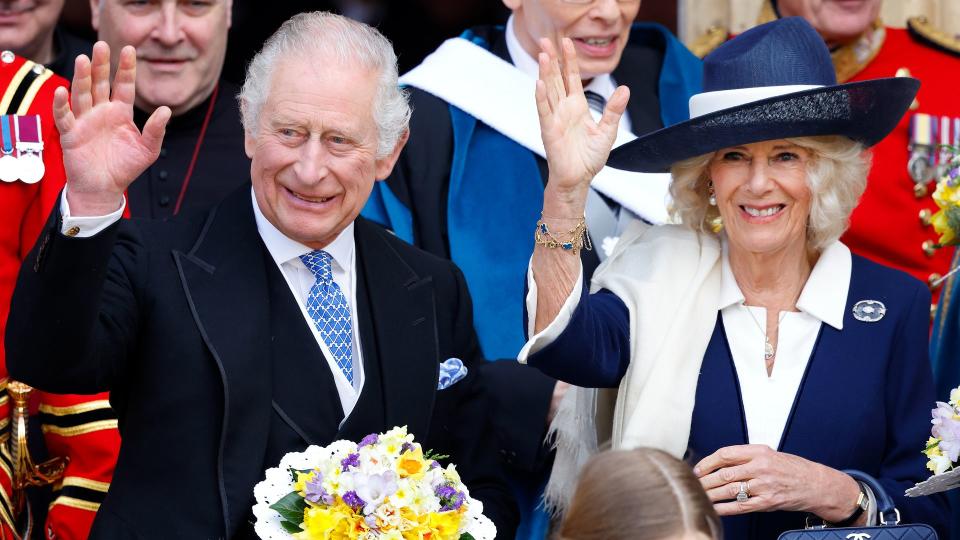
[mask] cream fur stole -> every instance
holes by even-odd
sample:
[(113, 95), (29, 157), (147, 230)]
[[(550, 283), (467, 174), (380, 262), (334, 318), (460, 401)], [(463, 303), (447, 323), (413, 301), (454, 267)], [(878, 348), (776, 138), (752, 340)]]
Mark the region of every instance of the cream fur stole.
[(616, 450), (654, 446), (681, 459), (688, 445), (696, 388), (702, 359), (715, 327), (721, 280), (721, 250), (719, 241), (715, 236), (697, 233), (678, 225), (650, 226), (638, 220), (628, 226), (611, 255), (595, 272), (590, 287), (590, 293), (606, 288), (623, 300), (629, 310), (631, 363), (617, 391), (574, 388), (564, 397), (547, 438), (553, 438), (557, 454), (545, 495), (547, 507), (555, 514), (561, 514), (570, 502), (581, 467), (601, 447), (610, 446)]

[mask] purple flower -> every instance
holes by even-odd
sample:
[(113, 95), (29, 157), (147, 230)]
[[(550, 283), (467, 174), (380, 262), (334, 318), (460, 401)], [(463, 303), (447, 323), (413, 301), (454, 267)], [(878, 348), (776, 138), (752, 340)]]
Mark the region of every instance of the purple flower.
[(401, 447), (401, 454), (407, 452), (415, 450), (413, 444), (409, 442), (405, 442)]
[(358, 495), (355, 491), (347, 491), (342, 497), (344, 503), (350, 507), (356, 512), (359, 512), (362, 507), (366, 504)]
[(362, 439), (358, 445), (358, 448), (361, 448), (365, 446), (377, 444), (378, 440), (378, 433), (373, 433), (366, 436)]
[(464, 494), (448, 484), (444, 484), (435, 488), (435, 494), (440, 499), (441, 507), (440, 511), (448, 511), (460, 509), (464, 501)]
[(429, 465), (429, 469), (435, 469), (440, 467), (440, 464), (436, 461), (431, 461)]
[(960, 167), (956, 168), (954, 168), (949, 171), (949, 175), (950, 179), (956, 180), (960, 174)]
[(326, 505), (333, 505), (334, 499), (322, 486), (322, 475), (318, 472), (316, 472), (314, 478), (305, 484), (305, 497), (309, 502), (316, 503), (322, 503)]
[(931, 422), (933, 425), (932, 432), (933, 436), (941, 439), (940, 448), (952, 462), (956, 462), (960, 456), (960, 422), (955, 417), (955, 412), (952, 406), (943, 402), (937, 402), (937, 408), (932, 410), (932, 414), (933, 418)]
[(359, 453), (351, 453), (345, 458), (341, 462), (341, 464), (343, 471), (347, 471), (351, 467), (359, 467)]

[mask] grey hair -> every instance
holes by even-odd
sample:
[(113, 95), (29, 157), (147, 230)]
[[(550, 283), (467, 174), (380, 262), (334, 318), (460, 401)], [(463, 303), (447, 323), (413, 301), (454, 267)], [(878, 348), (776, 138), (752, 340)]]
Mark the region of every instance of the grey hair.
[[(848, 227), (850, 215), (864, 192), (871, 159), (864, 145), (842, 136), (819, 136), (785, 139), (809, 151), (814, 155), (807, 165), (806, 178), (812, 196), (807, 228), (807, 243), (810, 248), (820, 251), (840, 237)], [(674, 218), (694, 230), (707, 233), (712, 232), (712, 223), (720, 216), (717, 207), (708, 205), (709, 165), (715, 154), (711, 153), (676, 162), (671, 169), (672, 181), (669, 189), (673, 200), (672, 214)]]
[(273, 71), (279, 60), (296, 54), (306, 58), (317, 57), (324, 52), (324, 58), (336, 60), (342, 65), (357, 65), (379, 72), (379, 77), (373, 112), (379, 135), (377, 157), (389, 156), (408, 128), (411, 111), (408, 101), (408, 93), (398, 86), (397, 58), (390, 42), (375, 29), (367, 25), (336, 14), (318, 11), (297, 14), (285, 22), (267, 41), (248, 66), (245, 81), (239, 94), (244, 130), (255, 137), (260, 118), (260, 114), (269, 92)]

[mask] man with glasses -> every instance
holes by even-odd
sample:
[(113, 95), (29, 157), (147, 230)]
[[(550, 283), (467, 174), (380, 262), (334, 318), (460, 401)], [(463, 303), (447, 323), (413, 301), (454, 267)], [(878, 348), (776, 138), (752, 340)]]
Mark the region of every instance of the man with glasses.
[[(435, 254), (454, 260), (464, 272), (474, 301), (474, 320), (485, 358), (510, 362), (490, 362), (483, 368), (492, 399), (502, 449), (524, 517), (517, 538), (544, 538), (549, 518), (535, 509), (550, 466), (550, 452), (542, 442), (566, 386), (513, 361), (525, 340), (522, 319), (525, 274), (546, 176), (533, 93), (540, 39), (547, 38), (558, 47), (562, 37), (570, 37), (576, 47), (587, 96), (597, 119), (618, 84), (628, 86), (632, 94), (620, 127), (624, 137), (642, 134), (686, 118), (688, 97), (699, 90), (700, 64), (665, 28), (651, 24), (634, 24), (641, 0), (503, 0), (512, 13), (505, 26), (475, 28), (446, 43), (400, 81), (411, 88), (413, 109), (410, 140), (390, 179), (378, 185), (363, 214), (391, 228), (397, 235)], [(585, 271), (591, 273), (614, 245), (622, 207), (655, 221), (660, 215), (648, 215), (626, 200), (636, 197), (642, 180), (622, 183), (623, 193), (594, 193), (586, 217), (595, 249), (582, 252)], [(662, 208), (663, 190), (641, 202)]]

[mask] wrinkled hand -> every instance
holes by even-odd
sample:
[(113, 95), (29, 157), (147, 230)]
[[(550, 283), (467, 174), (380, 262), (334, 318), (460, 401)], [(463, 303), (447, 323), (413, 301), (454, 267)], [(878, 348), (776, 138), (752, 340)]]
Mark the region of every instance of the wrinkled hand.
[[(699, 462), (694, 470), (718, 514), (722, 516), (777, 510), (810, 512), (831, 523), (842, 521), (854, 511), (859, 488), (856, 481), (845, 473), (791, 454), (775, 451), (765, 445), (754, 444), (724, 447)], [(746, 482), (749, 498), (744, 502), (735, 501), (742, 482)]]
[(536, 98), (542, 137), (546, 152), (552, 187), (563, 192), (585, 192), (591, 180), (604, 165), (615, 141), (620, 118), (625, 110), (630, 91), (624, 86), (619, 87), (608, 101), (599, 123), (591, 117), (584, 93), (574, 45), (570, 38), (564, 38), (561, 43), (563, 69), (554, 46), (550, 40), (542, 39), (540, 44), (543, 51), (539, 55), (539, 79), (536, 84)]
[(122, 48), (111, 94), (110, 75), (110, 48), (105, 42), (97, 42), (93, 48), (92, 61), (82, 54), (76, 60), (70, 96), (65, 88), (57, 88), (54, 98), (54, 118), (59, 131), (68, 186), (67, 196), (72, 216), (104, 215), (118, 209), (126, 188), (158, 157), (166, 126), (171, 114), (168, 107), (159, 107), (150, 117), (144, 127), (142, 134), (133, 122), (133, 108), (135, 92), (136, 56), (134, 48), (129, 46)]

